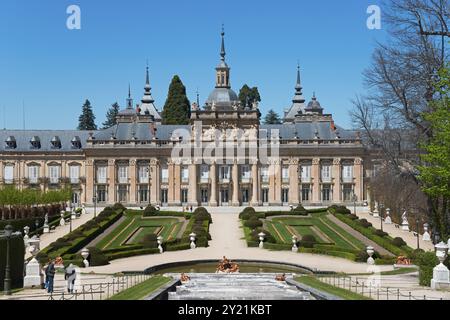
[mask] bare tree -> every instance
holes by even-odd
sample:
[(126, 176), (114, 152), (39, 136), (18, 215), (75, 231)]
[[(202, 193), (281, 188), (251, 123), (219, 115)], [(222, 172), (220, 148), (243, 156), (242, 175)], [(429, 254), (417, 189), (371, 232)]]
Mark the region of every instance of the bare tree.
[[(450, 3), (446, 0), (392, 0), (383, 2), (383, 15), (389, 36), (386, 43), (377, 43), (371, 66), (364, 73), (364, 83), (368, 90), (367, 95), (358, 97), (353, 101), (354, 107), (351, 115), (355, 128), (362, 131), (364, 141), (373, 154), (385, 164), (382, 176), (378, 179), (372, 179), (371, 188), (378, 191), (376, 196), (384, 198), (394, 195), (392, 188), (404, 191), (408, 189), (412, 197), (407, 197), (416, 207), (421, 207), (423, 198), (427, 200), (427, 212), (432, 225), (436, 214), (431, 212), (433, 207), (432, 199), (426, 198), (420, 190), (420, 183), (417, 178), (418, 172), (417, 167), (420, 163), (420, 143), (428, 140), (433, 134), (427, 121), (423, 118), (423, 114), (432, 111), (433, 106), (432, 101), (437, 98), (434, 86), (439, 71), (449, 60), (449, 43)], [(449, 216), (447, 212), (440, 212), (445, 215)], [(397, 195), (398, 202), (401, 197)], [(441, 234), (446, 233), (439, 230)]]

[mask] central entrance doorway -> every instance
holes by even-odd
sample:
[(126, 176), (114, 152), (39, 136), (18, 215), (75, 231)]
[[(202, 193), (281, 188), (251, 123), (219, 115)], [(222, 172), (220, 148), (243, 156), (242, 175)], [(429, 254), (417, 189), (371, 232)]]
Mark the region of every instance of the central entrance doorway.
[(229, 204), (229, 190), (227, 189), (221, 189), (220, 192), (220, 205), (223, 206), (228, 206)]

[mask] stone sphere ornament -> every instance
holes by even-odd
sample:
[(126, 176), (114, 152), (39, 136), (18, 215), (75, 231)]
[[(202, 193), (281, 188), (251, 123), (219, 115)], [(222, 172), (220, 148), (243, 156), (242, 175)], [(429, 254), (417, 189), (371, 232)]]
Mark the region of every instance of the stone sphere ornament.
[(191, 249), (195, 249), (196, 247), (195, 241), (196, 239), (196, 235), (195, 233), (191, 233), (189, 236), (190, 238), (191, 244), (190, 242), (190, 247)]
[(372, 256), (373, 256), (374, 252), (375, 252), (373, 247), (372, 246), (368, 246), (366, 251), (369, 256), (369, 258), (367, 260), (367, 264), (372, 265), (376, 264), (375, 263), (375, 262)]
[(89, 249), (85, 248), (81, 250), (81, 256), (83, 257), (83, 261), (85, 268), (89, 267), (89, 261), (86, 259), (88, 258), (90, 254)]
[(260, 240), (259, 247), (260, 248), (262, 249), (264, 246), (264, 242), (266, 235), (266, 234), (262, 232), (258, 234), (259, 240)]

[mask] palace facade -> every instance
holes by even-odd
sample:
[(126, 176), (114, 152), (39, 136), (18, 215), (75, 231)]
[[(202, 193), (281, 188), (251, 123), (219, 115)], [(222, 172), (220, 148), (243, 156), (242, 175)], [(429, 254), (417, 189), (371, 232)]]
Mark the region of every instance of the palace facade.
[(371, 173), (371, 159), (357, 132), (346, 130), (336, 125), (331, 114), (326, 114), (315, 96), (307, 104), (303, 96), (299, 68), (291, 107), (284, 114), (283, 125), (261, 125), (257, 102), (250, 106), (242, 106), (230, 83), (230, 68), (225, 60), (224, 32), (222, 33), (221, 58), (216, 70), (216, 85), (204, 105), (192, 104), (190, 124), (181, 126), (163, 125), (151, 94), (148, 66), (143, 99), (135, 107), (129, 93), (126, 108), (119, 113), (116, 125), (108, 129), (93, 131), (59, 130), (0, 130), (0, 183), (21, 188), (38, 188), (46, 190), (72, 186), (74, 204), (103, 205), (119, 202), (129, 206), (144, 206), (150, 203), (163, 206), (199, 205), (226, 206), (294, 205), (301, 203), (308, 205), (325, 205), (331, 203), (361, 203), (368, 199), (367, 180)]

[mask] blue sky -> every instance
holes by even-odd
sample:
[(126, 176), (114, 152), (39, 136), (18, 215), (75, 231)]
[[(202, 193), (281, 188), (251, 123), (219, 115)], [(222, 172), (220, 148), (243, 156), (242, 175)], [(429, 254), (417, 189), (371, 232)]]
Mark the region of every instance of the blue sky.
[[(314, 90), (326, 113), (333, 113), (337, 123), (345, 127), (351, 126), (348, 113), (352, 106), (350, 101), (356, 94), (364, 92), (361, 73), (370, 63), (372, 51), (377, 40), (382, 40), (385, 35), (384, 30), (370, 30), (366, 28), (367, 6), (380, 3), (376, 0), (314, 0), (245, 1), (230, 0), (160, 1), (130, 0), (126, 1), (88, 0), (45, 0), (37, 1), (15, 0), (2, 0), (0, 6), (0, 127), (22, 129), (22, 105), (24, 100), (26, 129), (72, 129), (76, 127), (82, 104), (86, 98), (92, 102), (98, 125), (103, 122), (108, 108), (115, 100), (124, 107), (129, 83), (136, 103), (141, 99), (144, 87), (146, 59), (150, 64), (150, 78), (153, 96), (159, 109), (163, 107), (171, 78), (178, 73), (187, 88), (188, 96), (193, 103), (198, 87), (201, 102), (205, 101), (214, 84), (214, 68), (219, 60), (220, 34), (221, 24), (225, 23), (227, 60), (231, 68), (232, 87), (237, 92), (244, 83), (258, 87), (262, 98), (260, 106), (264, 115), (271, 107), (281, 114), (291, 104), (296, 76), (296, 63), (300, 61), (304, 96), (309, 101)], [(66, 25), (66, 9), (71, 3), (81, 7), (81, 30), (67, 30)]]

